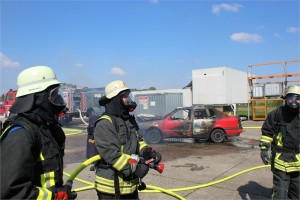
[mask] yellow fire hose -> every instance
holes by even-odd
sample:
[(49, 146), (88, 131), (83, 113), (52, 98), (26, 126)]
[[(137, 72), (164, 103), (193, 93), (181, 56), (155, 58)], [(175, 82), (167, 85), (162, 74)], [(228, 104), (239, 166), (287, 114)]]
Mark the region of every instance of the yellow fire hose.
[[(70, 174), (68, 179), (67, 182), (69, 181), (73, 181), (80, 172), (86, 167), (92, 163), (96, 161), (101, 159), (100, 155), (97, 155), (93, 157), (80, 164), (74, 171)], [(166, 193), (179, 199), (184, 200), (184, 198), (173, 192), (159, 187), (148, 185), (147, 184), (147, 188)], [(90, 189), (94, 188), (94, 186), (91, 182), (89, 185), (90, 186), (84, 187)], [(63, 173), (66, 175), (69, 175), (65, 173)], [(74, 191), (77, 191), (75, 188)], [(82, 191), (82, 188), (81, 189)]]
[[(162, 192), (177, 198), (177, 199), (184, 200), (186, 199), (174, 192), (177, 192), (189, 190), (193, 190), (210, 186), (223, 182), (238, 176), (245, 173), (258, 169), (270, 167), (270, 165), (262, 165), (260, 166), (252, 167), (229, 176), (222, 179), (203, 184), (198, 185), (190, 187), (180, 188), (168, 189), (164, 189), (156, 186), (148, 185), (147, 184), (147, 188), (152, 190), (147, 190), (147, 189), (140, 192), (151, 193), (155, 193)], [(80, 164), (71, 174), (68, 174), (64, 172), (64, 175), (69, 176), (68, 180), (66, 181), (72, 181), (75, 179), (81, 182), (88, 184), (89, 185), (84, 187), (73, 189), (77, 192), (94, 188), (94, 184), (75, 177), (82, 171), (82, 170), (94, 162), (101, 159), (100, 155), (97, 155), (93, 157)]]

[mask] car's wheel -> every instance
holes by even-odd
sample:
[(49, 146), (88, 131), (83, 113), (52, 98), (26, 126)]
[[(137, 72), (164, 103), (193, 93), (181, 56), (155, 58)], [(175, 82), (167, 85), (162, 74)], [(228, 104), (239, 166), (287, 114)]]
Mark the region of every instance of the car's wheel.
[(161, 130), (155, 129), (151, 129), (147, 131), (147, 142), (151, 144), (157, 144), (162, 142), (162, 135), (160, 131)]
[(216, 130), (213, 130), (210, 136), (211, 141), (215, 143), (220, 143), (224, 142), (225, 138), (225, 132), (223, 130), (219, 129), (214, 129)]

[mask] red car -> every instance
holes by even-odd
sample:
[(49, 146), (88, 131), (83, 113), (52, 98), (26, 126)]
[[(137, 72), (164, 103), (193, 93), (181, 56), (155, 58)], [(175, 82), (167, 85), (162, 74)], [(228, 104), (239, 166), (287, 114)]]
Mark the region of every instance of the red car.
[(157, 117), (149, 118), (145, 119), (138, 116), (136, 118), (140, 127), (140, 131), (142, 135), (148, 143), (156, 144), (161, 143), (164, 139), (173, 138), (192, 138), (196, 141), (205, 140), (209, 140), (216, 143), (220, 143), (224, 141), (227, 137), (238, 136), (243, 130), (239, 116), (229, 116), (216, 109), (212, 107), (198, 106), (189, 107), (177, 108), (175, 110), (163, 117)]

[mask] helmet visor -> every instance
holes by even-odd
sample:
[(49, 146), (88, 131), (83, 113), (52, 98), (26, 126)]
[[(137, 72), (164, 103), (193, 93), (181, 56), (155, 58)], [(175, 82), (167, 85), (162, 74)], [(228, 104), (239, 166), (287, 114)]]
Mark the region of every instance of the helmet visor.
[(127, 110), (127, 111), (132, 112), (134, 111), (137, 105), (136, 102), (133, 101), (134, 98), (131, 92), (129, 91), (131, 90), (128, 90), (122, 93), (121, 94), (121, 101), (123, 105), (124, 105)]
[(49, 97), (48, 97), (50, 102), (54, 105), (57, 106), (66, 106), (66, 102), (65, 104), (64, 100), (59, 91), (60, 87), (59, 85), (58, 87), (56, 87), (50, 91)]

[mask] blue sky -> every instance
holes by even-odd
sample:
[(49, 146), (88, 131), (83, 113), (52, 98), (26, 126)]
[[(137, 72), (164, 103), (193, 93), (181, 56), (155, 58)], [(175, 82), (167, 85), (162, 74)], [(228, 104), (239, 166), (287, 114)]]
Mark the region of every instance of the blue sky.
[[(135, 88), (139, 89), (153, 87), (160, 89), (182, 88), (192, 80), (192, 70), (226, 66), (238, 70), (246, 72), (247, 66), (253, 64), (289, 60), (300, 60), (300, 5), (299, 0), (265, 1), (252, 0), (227, 1), (179, 0), (175, 1), (151, 0), (142, 0), (138, 1), (120, 0), (103, 1), (99, 0), (87, 1), (80, 0), (66, 1), (51, 0), (27, 1), (1, 0), (1, 39), (0, 52), (1, 94), (11, 88), (17, 90), (16, 81), (18, 73), (28, 67), (38, 65), (47, 65), (54, 69), (60, 81), (88, 87), (104, 87), (108, 82), (118, 79), (124, 80), (130, 88)], [(282, 73), (282, 65), (275, 65), (264, 67), (257, 67), (253, 73), (265, 75)], [(300, 63), (289, 63), (288, 68), (288, 73), (300, 73)]]

